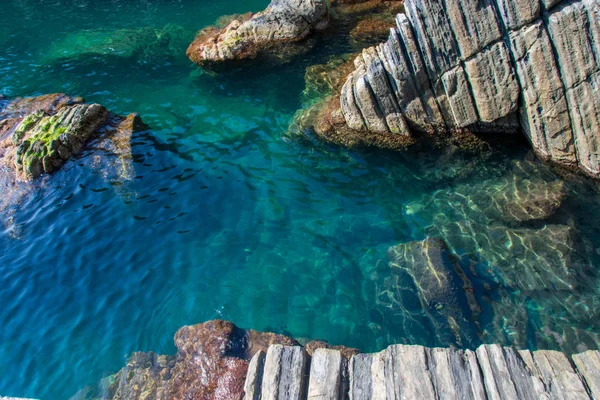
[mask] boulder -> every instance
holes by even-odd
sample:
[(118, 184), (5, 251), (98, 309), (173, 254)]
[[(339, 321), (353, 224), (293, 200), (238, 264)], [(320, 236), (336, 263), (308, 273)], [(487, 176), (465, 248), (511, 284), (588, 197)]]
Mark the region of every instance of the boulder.
[(245, 14), (233, 19), (225, 28), (209, 27), (202, 30), (188, 48), (187, 55), (193, 62), (201, 66), (208, 66), (230, 61), (256, 58), (260, 53), (275, 47), (279, 48), (284, 44), (301, 41), (314, 32), (326, 28), (329, 21), (329, 15), (326, 3), (322, 0), (272, 0), (268, 7), (263, 11), (256, 14)]
[(104, 133), (109, 137), (113, 137), (113, 141), (103, 143), (119, 154), (124, 154), (127, 148), (129, 155), (128, 159), (121, 159), (123, 163), (122, 168), (130, 168), (131, 154), (129, 143), (132, 132), (146, 128), (135, 113), (126, 118), (113, 114), (99, 104), (86, 104), (82, 98), (75, 98), (60, 94), (53, 94), (36, 97), (13, 100), (0, 111), (0, 164), (7, 166), (6, 170), (13, 171), (18, 179), (25, 181), (31, 181), (43, 174), (50, 174), (60, 169), (73, 155), (78, 153), (91, 141)]

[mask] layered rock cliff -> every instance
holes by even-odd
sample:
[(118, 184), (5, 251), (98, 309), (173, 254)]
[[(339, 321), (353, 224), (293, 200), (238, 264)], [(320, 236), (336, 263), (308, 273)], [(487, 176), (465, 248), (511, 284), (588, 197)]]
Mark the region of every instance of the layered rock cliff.
[(596, 0), (405, 0), (406, 14), (399, 14), (387, 41), (377, 46), (366, 49), (354, 61), (354, 70), (347, 78), (340, 92), (325, 106), (315, 129), (320, 135), (334, 142), (385, 146), (389, 142), (411, 143), (419, 133), (472, 131), (501, 133), (523, 131), (540, 157), (568, 166), (578, 166), (590, 175), (600, 176), (600, 12), (600, 3)]

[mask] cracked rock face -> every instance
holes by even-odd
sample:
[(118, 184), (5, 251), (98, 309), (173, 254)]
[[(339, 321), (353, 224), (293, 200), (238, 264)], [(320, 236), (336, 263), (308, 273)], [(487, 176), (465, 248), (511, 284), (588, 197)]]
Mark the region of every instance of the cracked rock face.
[(329, 14), (324, 0), (272, 0), (269, 6), (263, 11), (256, 14), (249, 13), (235, 18), (223, 29), (212, 27), (202, 30), (187, 50), (188, 57), (195, 63), (201, 66), (207, 66), (222, 62), (255, 58), (259, 53), (274, 46), (302, 40), (315, 31), (324, 29), (329, 21)]
[(522, 130), (540, 157), (568, 166), (577, 166), (592, 176), (600, 177), (600, 2), (596, 0), (464, 0), (405, 0), (406, 14), (399, 14), (387, 41), (364, 51), (356, 58), (355, 69), (347, 78), (340, 92), (328, 105), (330, 109), (316, 128), (317, 133), (331, 141), (345, 144), (344, 136), (364, 136), (366, 144), (379, 145), (388, 141), (412, 137), (415, 133), (454, 132), (464, 129), (476, 132), (508, 133)]
[(115, 139), (122, 138), (119, 147), (115, 153), (120, 154), (130, 138), (132, 132), (143, 128), (139, 116), (133, 114), (126, 118), (115, 115), (99, 104), (86, 104), (82, 98), (75, 98), (60, 94), (52, 94), (37, 97), (18, 99), (0, 105), (0, 165), (14, 172), (17, 178), (24, 181), (30, 181), (44, 174), (49, 174), (57, 171), (75, 154), (79, 152), (92, 140), (104, 132), (115, 133)]

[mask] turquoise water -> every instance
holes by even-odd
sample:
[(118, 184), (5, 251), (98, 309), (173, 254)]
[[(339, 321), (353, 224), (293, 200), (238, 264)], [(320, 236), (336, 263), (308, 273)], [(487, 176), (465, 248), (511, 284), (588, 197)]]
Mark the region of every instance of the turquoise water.
[[(42, 179), (31, 189), (3, 189), (12, 202), (0, 212), (0, 358), (0, 394), (63, 400), (119, 369), (134, 350), (174, 353), (172, 336), (179, 327), (215, 318), (226, 318), (243, 327), (280, 332), (299, 338), (316, 338), (373, 352), (392, 342), (471, 347), (487, 342), (572, 351), (598, 347), (600, 285), (596, 275), (600, 248), (600, 196), (592, 183), (570, 181), (562, 207), (548, 220), (499, 223), (488, 193), (521, 192), (526, 177), (540, 187), (559, 178), (529, 155), (526, 144), (518, 143), (478, 158), (436, 151), (401, 154), (377, 151), (348, 151), (301, 136), (285, 134), (295, 112), (301, 106), (305, 67), (326, 61), (330, 53), (350, 50), (344, 38), (319, 42), (313, 51), (292, 64), (269, 68), (258, 65), (221, 75), (204, 74), (184, 57), (185, 46), (197, 30), (225, 14), (265, 8), (267, 1), (221, 1), (161, 0), (63, 1), (4, 0), (0, 21), (0, 92), (11, 97), (64, 91), (100, 103), (119, 113), (139, 112), (151, 129), (133, 136), (134, 179), (107, 176), (93, 166), (97, 153), (89, 150), (50, 179)], [(406, 273), (392, 274), (387, 257), (388, 247), (430, 235), (443, 236), (458, 255), (473, 284), (472, 292), (482, 310), (474, 314), (462, 298), (452, 316), (460, 329), (456, 330), (445, 312), (422, 305), (415, 282)], [(572, 271), (569, 290), (561, 286), (562, 275), (525, 291), (519, 280), (530, 268)], [(574, 238), (566, 245), (559, 234), (546, 235), (545, 225), (567, 227)], [(516, 229), (512, 235), (499, 234), (497, 229)], [(166, 32), (171, 40), (153, 42)], [(462, 235), (454, 234), (456, 225), (465, 228)]]

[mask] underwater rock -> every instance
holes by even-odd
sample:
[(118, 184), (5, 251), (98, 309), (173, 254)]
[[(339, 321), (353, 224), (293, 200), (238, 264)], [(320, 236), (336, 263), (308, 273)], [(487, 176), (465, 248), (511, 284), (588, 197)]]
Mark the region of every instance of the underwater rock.
[(85, 30), (70, 34), (53, 42), (42, 56), (43, 63), (48, 64), (65, 62), (86, 57), (107, 57), (107, 56), (124, 58), (146, 63), (154, 64), (173, 59), (179, 58), (186, 48), (191, 36), (182, 26), (167, 24), (163, 28), (145, 27), (137, 29), (123, 29), (111, 30), (107, 29)]
[(13, 170), (19, 180), (30, 181), (44, 174), (50, 174), (60, 169), (62, 165), (91, 141), (103, 133), (116, 132), (115, 143), (120, 142), (121, 147), (128, 145), (127, 141), (134, 130), (144, 129), (139, 116), (133, 114), (126, 118), (111, 113), (100, 104), (86, 104), (82, 98), (75, 98), (60, 94), (53, 94), (36, 97), (13, 100), (0, 111), (0, 163), (8, 170)]
[(268, 7), (263, 11), (256, 14), (246, 14), (234, 19), (225, 28), (209, 27), (202, 30), (188, 48), (187, 55), (193, 62), (201, 66), (208, 66), (229, 61), (249, 59), (253, 59), (260, 53), (274, 47), (281, 48), (283, 44), (301, 41), (315, 31), (325, 29), (329, 21), (329, 15), (326, 3), (322, 0), (272, 0)]
[(395, 148), (394, 141), (410, 143), (406, 138), (427, 134), (451, 133), (467, 129), (473, 132), (516, 133), (521, 128), (540, 157), (568, 166), (578, 166), (590, 175), (600, 176), (599, 136), (600, 118), (600, 91), (596, 90), (600, 77), (600, 24), (597, 17), (600, 7), (597, 0), (552, 1), (545, 5), (546, 13), (542, 18), (538, 3), (495, 0), (458, 2), (454, 0), (439, 2), (428, 0), (405, 0), (406, 14), (399, 14), (387, 41), (365, 50), (355, 59), (355, 68), (337, 94), (322, 105), (321, 122), (313, 127), (316, 133), (328, 140), (344, 145), (370, 145)]
[(102, 398), (107, 399), (133, 400), (150, 398), (159, 400), (191, 398), (196, 399), (218, 399), (227, 400), (242, 399), (244, 395), (244, 385), (250, 359), (260, 351), (266, 352), (270, 344), (281, 344), (289, 346), (297, 345), (296, 341), (286, 336), (240, 329), (228, 321), (215, 320), (201, 324), (183, 327), (175, 334), (175, 341), (178, 351), (175, 356), (159, 356), (153, 353), (134, 353), (129, 360), (126, 367), (109, 378), (110, 384)]
[(350, 32), (350, 37), (358, 44), (362, 43), (377, 42), (384, 40), (389, 34), (389, 30), (394, 26), (394, 22), (374, 17), (368, 17), (370, 18), (361, 19), (355, 27)]
[[(460, 266), (456, 257), (452, 254), (444, 241), (438, 238), (427, 238), (423, 240), (400, 244), (389, 249), (388, 256), (392, 270), (402, 270), (411, 277), (418, 291), (418, 295), (424, 309), (433, 314), (438, 314), (447, 319), (450, 327), (456, 337), (457, 342), (461, 343), (461, 333), (460, 325), (468, 321), (469, 323), (479, 315), (481, 308), (472, 294), (472, 284), (467, 276)], [(469, 305), (473, 317), (465, 315), (461, 308), (460, 303)]]

